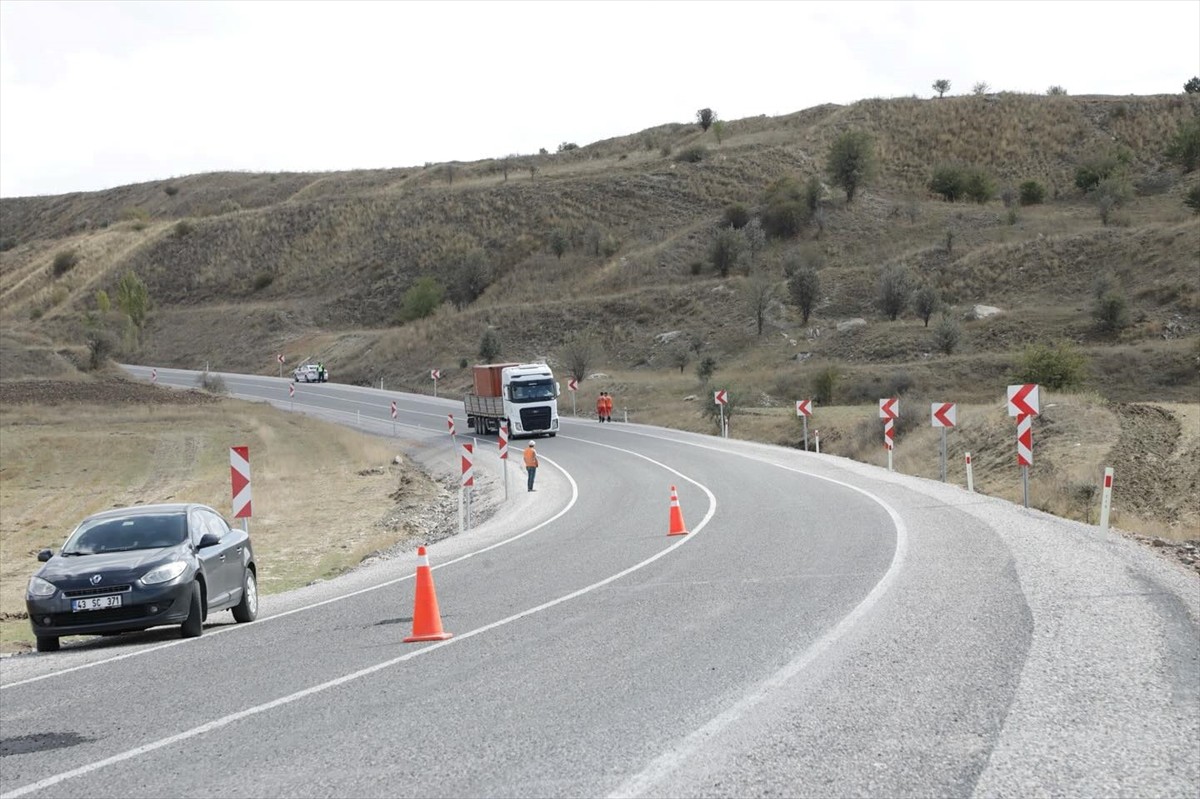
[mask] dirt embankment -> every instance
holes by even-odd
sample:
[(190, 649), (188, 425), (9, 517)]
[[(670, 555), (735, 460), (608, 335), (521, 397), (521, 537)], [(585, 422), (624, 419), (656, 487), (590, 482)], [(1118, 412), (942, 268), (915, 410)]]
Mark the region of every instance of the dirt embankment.
[(204, 405), (218, 402), (220, 398), (199, 390), (165, 390), (151, 385), (113, 378), (91, 381), (24, 380), (0, 382), (0, 405), (54, 405), (68, 403), (89, 403), (101, 405), (154, 404), (159, 405)]

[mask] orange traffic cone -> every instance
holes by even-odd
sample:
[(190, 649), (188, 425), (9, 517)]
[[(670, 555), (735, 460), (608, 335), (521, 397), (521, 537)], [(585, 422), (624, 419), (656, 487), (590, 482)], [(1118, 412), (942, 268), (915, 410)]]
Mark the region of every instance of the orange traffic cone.
[(418, 549), (419, 560), (416, 575), (416, 586), (412, 633), (409, 637), (403, 638), (403, 642), (416, 642), (439, 641), (451, 638), (452, 634), (443, 631), (432, 575), (425, 547), (421, 545)]
[(675, 486), (671, 485), (671, 491), (669, 529), (668, 536), (688, 534), (688, 531), (685, 526)]

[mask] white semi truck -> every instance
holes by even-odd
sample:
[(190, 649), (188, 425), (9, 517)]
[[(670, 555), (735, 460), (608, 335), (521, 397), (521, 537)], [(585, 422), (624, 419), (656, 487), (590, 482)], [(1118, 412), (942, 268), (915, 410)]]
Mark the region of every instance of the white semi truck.
[(474, 391), (465, 395), (464, 401), (468, 427), (481, 434), (498, 433), (501, 422), (508, 421), (509, 437), (555, 436), (560, 428), (557, 404), (560, 389), (549, 366), (544, 363), (477, 364), (474, 368)]

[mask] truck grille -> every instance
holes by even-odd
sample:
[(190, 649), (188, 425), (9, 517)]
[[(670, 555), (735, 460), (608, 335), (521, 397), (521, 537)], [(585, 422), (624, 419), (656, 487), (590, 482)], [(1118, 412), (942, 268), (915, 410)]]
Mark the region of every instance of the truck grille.
[(537, 408), (521, 409), (520, 414), (521, 422), (523, 430), (546, 430), (550, 428), (551, 424), (551, 409), (548, 407), (541, 407)]

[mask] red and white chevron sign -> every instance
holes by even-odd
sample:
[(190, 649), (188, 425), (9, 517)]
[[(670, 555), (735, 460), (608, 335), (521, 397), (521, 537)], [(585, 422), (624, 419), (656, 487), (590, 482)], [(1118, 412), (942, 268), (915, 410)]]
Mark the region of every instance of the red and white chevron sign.
[(448, 431), (451, 436), (455, 436), (455, 426), (453, 414), (448, 414), (448, 418), (447, 422), (448, 426)]
[(283, 365), (285, 361), (285, 357), (282, 353), (277, 355), (277, 360), (279, 364)]
[(436, 381), (441, 378), (441, 373), (439, 369), (431, 369), (430, 375), (432, 380)]
[(233, 518), (246, 518), (251, 517), (251, 491), (248, 446), (235, 446), (230, 448), (231, 483), (232, 491)]
[(573, 392), (577, 391), (578, 387), (578, 380), (574, 378), (570, 378), (567, 384), (568, 390)]
[(884, 420), (884, 445), (886, 450), (890, 450), (894, 449), (894, 418), (888, 418)]
[(807, 400), (800, 400), (796, 401), (796, 412), (798, 417), (802, 416), (807, 417), (811, 416), (812, 412), (811, 405), (811, 400), (805, 399)]
[(717, 405), (728, 405), (727, 390), (722, 389), (714, 391), (714, 403)]
[(156, 368), (152, 368), (151, 373), (151, 379), (152, 383), (157, 383), (157, 372)]
[(502, 422), (499, 427), (498, 437), (499, 455), (501, 460), (508, 460), (508, 427), (507, 422)]
[(879, 417), (882, 419), (894, 419), (898, 418), (899, 410), (898, 398), (881, 398), (879, 401)]
[(295, 388), (294, 384), (289, 384), (288, 389), (289, 387), (289, 396), (290, 398), (294, 397), (295, 392)]
[(464, 442), (461, 446), (461, 457), (462, 480), (461, 485), (464, 487), (470, 487), (474, 485), (473, 470), (473, 444), (469, 442)]
[(1032, 414), (1023, 414), (1018, 416), (1017, 427), (1017, 458), (1019, 466), (1029, 466), (1033, 464), (1032, 445)]
[(390, 414), (392, 419), (395, 420), (397, 417), (397, 405), (395, 401), (390, 402)]
[(956, 403), (938, 403), (936, 402), (931, 404), (931, 421), (933, 427), (954, 427), (956, 424)]
[(1039, 389), (1038, 384), (1019, 384), (1007, 386), (1007, 407), (1009, 416), (1036, 415), (1040, 414)]

